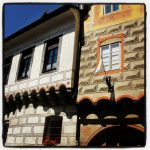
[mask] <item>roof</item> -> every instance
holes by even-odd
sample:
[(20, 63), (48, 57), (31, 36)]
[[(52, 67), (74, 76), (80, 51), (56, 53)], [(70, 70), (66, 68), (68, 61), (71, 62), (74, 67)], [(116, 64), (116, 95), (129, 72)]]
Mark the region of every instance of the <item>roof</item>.
[(77, 6), (73, 5), (65, 5), (57, 9), (50, 13), (45, 12), (40, 19), (39, 19), (25, 27), (11, 35), (4, 39), (5, 42), (7, 42), (12, 39), (31, 29), (40, 24), (48, 20), (49, 19), (50, 19), (68, 10), (71, 8), (77, 8)]

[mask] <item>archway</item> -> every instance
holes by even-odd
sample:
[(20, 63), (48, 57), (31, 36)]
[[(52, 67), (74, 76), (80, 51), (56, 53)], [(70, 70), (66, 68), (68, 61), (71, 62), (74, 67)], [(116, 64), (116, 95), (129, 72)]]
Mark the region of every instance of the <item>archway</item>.
[(116, 146), (123, 147), (142, 146), (146, 145), (145, 144), (145, 140), (144, 133), (141, 131), (131, 127), (123, 126), (113, 126), (115, 127), (110, 127), (103, 130), (93, 137), (88, 144), (88, 146), (95, 147), (99, 147), (103, 146), (110, 147), (118, 147)]

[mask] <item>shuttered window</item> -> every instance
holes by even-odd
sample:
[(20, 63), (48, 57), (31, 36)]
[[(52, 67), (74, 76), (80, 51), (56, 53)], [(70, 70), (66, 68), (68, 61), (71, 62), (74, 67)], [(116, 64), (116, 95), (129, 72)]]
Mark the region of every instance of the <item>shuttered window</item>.
[(43, 140), (43, 144), (46, 145), (54, 145), (60, 143), (61, 138), (62, 122), (62, 117), (60, 116), (48, 116), (47, 118), (46, 116), (44, 131)]
[(105, 45), (100, 47), (100, 53), (101, 63), (101, 67), (103, 67), (103, 70), (106, 71), (118, 69), (120, 69), (121, 65), (120, 52), (121, 54), (120, 49), (120, 42), (115, 42), (117, 43), (113, 43)]

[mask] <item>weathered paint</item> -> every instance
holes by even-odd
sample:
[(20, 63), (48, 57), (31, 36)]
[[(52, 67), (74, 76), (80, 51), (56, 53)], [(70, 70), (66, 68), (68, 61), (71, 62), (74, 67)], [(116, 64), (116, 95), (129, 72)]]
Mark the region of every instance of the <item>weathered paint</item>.
[(85, 32), (89, 32), (100, 29), (105, 28), (109, 26), (111, 26), (125, 22), (131, 21), (136, 19), (143, 18), (144, 16), (144, 4), (138, 5), (140, 4), (134, 5), (120, 5), (119, 9), (120, 10), (109, 14), (103, 14), (103, 9), (104, 5), (93, 5), (91, 9), (90, 16), (84, 23)]

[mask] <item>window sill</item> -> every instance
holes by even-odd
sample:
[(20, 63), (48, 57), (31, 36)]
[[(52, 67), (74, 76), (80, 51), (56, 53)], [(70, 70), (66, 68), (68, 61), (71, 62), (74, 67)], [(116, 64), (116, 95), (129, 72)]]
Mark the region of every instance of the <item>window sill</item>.
[(120, 10), (116, 10), (118, 11), (113, 11), (109, 13), (108, 13), (105, 14), (104, 12), (103, 16), (105, 16), (116, 13), (120, 12)]
[(42, 74), (51, 73), (56, 71), (58, 69), (56, 68), (52, 69), (46, 70), (42, 70)]
[(20, 81), (29, 79), (31, 77), (25, 76), (27, 77), (23, 77), (17, 78), (17, 82), (21, 82)]
[(105, 71), (101, 72), (99, 72), (95, 73), (96, 76), (105, 75), (105, 74), (109, 75), (122, 72), (125, 70), (122, 69), (118, 69), (114, 70), (111, 70), (103, 72)]

